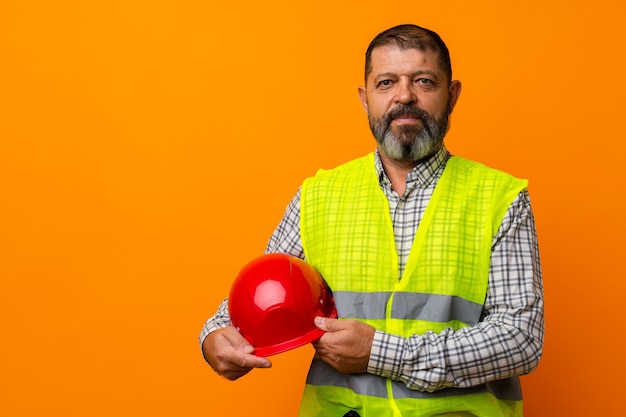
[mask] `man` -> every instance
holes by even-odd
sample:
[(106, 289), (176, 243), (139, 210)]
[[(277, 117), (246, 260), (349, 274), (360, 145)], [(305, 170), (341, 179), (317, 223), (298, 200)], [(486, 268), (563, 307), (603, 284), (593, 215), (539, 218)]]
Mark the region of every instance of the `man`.
[[(327, 332), (313, 345), (316, 349), (300, 407), (300, 416), (522, 416), (522, 403), (518, 377), (536, 369), (543, 346), (543, 293), (535, 226), (525, 181), (450, 154), (442, 143), (461, 90), (461, 82), (453, 80), (448, 48), (435, 32), (413, 25), (402, 25), (384, 31), (372, 41), (365, 55), (365, 86), (357, 90), (378, 145), (376, 152), (305, 180), (267, 246), (267, 252), (285, 252), (305, 259), (320, 271), (333, 290), (340, 319), (316, 318), (316, 326)], [(254, 350), (229, 323), (226, 299), (215, 316), (208, 320), (200, 336), (204, 356), (215, 371), (229, 379), (235, 380), (255, 368), (271, 367), (269, 360), (252, 355)]]

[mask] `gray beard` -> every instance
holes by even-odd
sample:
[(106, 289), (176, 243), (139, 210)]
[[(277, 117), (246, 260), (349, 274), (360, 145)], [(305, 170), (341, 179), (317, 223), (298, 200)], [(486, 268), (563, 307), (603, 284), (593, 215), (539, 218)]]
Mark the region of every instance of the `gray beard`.
[[(382, 152), (390, 158), (400, 161), (417, 162), (434, 154), (441, 146), (449, 127), (449, 111), (445, 112), (439, 122), (422, 110), (413, 106), (394, 109), (381, 119), (373, 119), (368, 116), (370, 128)], [(412, 115), (421, 119), (424, 127), (420, 128), (415, 126), (400, 126), (397, 132), (391, 131), (391, 121), (399, 115)]]

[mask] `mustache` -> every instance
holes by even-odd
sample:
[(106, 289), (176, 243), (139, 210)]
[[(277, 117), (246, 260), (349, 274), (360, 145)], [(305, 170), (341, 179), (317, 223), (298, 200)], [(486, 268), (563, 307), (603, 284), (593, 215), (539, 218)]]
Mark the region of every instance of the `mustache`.
[(427, 121), (431, 119), (430, 115), (425, 111), (415, 106), (410, 106), (402, 105), (401, 107), (397, 107), (391, 110), (385, 115), (384, 120), (385, 124), (388, 125), (392, 122), (391, 121), (399, 117), (413, 117), (419, 119), (423, 121)]

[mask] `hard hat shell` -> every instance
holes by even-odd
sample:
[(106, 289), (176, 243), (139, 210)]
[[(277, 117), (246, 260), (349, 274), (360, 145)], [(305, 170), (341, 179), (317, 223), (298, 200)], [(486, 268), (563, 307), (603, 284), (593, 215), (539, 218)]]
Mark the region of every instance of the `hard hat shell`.
[(331, 291), (322, 277), (312, 266), (303, 260), (283, 253), (274, 253), (261, 256), (251, 261), (242, 268), (232, 285), (228, 304), (231, 323), (255, 349), (255, 355), (265, 357), (289, 350), (317, 340), (324, 332), (315, 327), (314, 320), (315, 316), (338, 317)]

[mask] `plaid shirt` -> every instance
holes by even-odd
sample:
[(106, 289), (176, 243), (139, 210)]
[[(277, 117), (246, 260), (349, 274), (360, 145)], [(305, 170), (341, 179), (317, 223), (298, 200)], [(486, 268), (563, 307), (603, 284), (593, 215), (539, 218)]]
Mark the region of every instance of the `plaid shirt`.
[[(535, 224), (527, 190), (523, 190), (511, 204), (493, 240), (489, 278), (489, 289), (485, 300), (481, 323), (455, 331), (449, 329), (437, 334), (430, 332), (406, 338), (378, 331), (374, 336), (367, 372), (403, 382), (410, 388), (431, 391), (447, 387), (467, 387), (532, 371), (537, 365), (541, 354), (544, 336), (542, 279)], [(412, 170), (407, 176), (405, 193), (400, 196), (392, 190), (390, 181), (384, 172), (378, 151), (375, 155), (375, 164), (381, 187), (388, 199), (395, 235), (400, 277), (404, 269), (417, 228), (435, 187), (450, 156), (443, 147), (438, 153)], [(270, 239), (265, 253), (284, 252), (304, 259), (299, 227), (300, 217), (300, 189), (289, 204), (282, 220)], [(216, 314), (207, 321), (200, 335), (200, 344), (211, 331), (230, 325), (227, 298), (221, 304)]]

